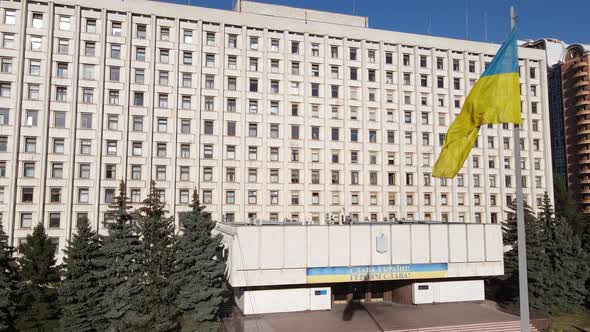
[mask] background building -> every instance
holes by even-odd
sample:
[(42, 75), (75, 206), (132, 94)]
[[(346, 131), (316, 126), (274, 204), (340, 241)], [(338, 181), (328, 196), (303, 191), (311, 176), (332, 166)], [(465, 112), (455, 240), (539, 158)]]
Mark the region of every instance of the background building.
[(562, 177), (568, 188), (572, 192), (580, 210), (585, 213), (590, 213), (590, 69), (590, 45), (573, 44), (568, 45), (561, 41), (553, 39), (539, 39), (541, 40), (527, 42), (524, 47), (542, 49), (546, 51), (548, 70), (549, 102), (551, 125), (551, 141), (555, 174)]
[(497, 223), (504, 220), (508, 202), (515, 198), (515, 165), (522, 165), (525, 200), (536, 210), (545, 191), (553, 192), (545, 57), (543, 51), (519, 48), (524, 123), (521, 136), (522, 162), (513, 159), (512, 125), (482, 127), (476, 146), (458, 177), (450, 181), (431, 178), (431, 168), (441, 148), (447, 128), (458, 113), (467, 94), (497, 50), (499, 45), (370, 29), (367, 18), (243, 1), (234, 12), (141, 0), (1, 1), (0, 21), (0, 217), (15, 243), (26, 237), (36, 222), (44, 222), (51, 237), (63, 248), (81, 216), (87, 217), (102, 231), (104, 214), (122, 179), (128, 180), (129, 195), (136, 206), (146, 195), (150, 178), (155, 179), (171, 215), (187, 209), (192, 189), (197, 188), (214, 219), (227, 222), (266, 221), (307, 221), (312, 224), (324, 224), (349, 218), (356, 221), (435, 220), (446, 222)]

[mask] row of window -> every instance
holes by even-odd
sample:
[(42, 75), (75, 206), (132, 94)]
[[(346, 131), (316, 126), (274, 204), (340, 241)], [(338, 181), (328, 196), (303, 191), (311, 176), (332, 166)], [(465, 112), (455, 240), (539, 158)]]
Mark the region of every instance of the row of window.
[[(49, 187), (49, 203), (54, 204), (62, 203), (64, 196), (61, 187)], [(35, 187), (21, 187), (21, 204), (34, 203)], [(90, 204), (90, 188), (86, 187), (77, 187), (77, 204)], [(188, 204), (190, 201), (190, 189), (178, 189), (178, 204)], [(247, 204), (253, 205), (259, 204), (258, 199), (259, 190), (246, 190)], [(104, 188), (104, 203), (109, 204), (113, 202), (116, 196), (116, 189), (112, 188)], [(300, 205), (304, 203), (300, 199), (301, 195), (301, 191), (289, 191), (290, 198), (289, 205)], [(225, 204), (231, 205), (236, 204), (236, 198), (237, 192), (234, 190), (225, 190)], [(137, 188), (130, 188), (130, 198), (131, 203), (141, 203), (141, 189)], [(359, 205), (362, 192), (352, 190), (350, 193), (349, 205)], [(269, 205), (278, 205), (280, 192), (279, 190), (269, 190)], [(330, 205), (340, 205), (344, 203), (341, 200), (342, 192), (338, 191), (332, 191)], [(483, 198), (486, 195), (479, 193), (473, 193), (471, 204), (474, 206), (480, 206), (484, 205)], [(431, 206), (434, 204), (433, 197), (434, 193), (423, 193), (422, 198), (421, 205), (426, 206)], [(438, 204), (444, 206), (451, 205), (450, 199), (452, 194), (446, 193), (440, 193)], [(457, 193), (456, 200), (456, 206), (464, 206), (468, 204), (466, 193)], [(369, 192), (369, 205), (378, 205), (380, 192)], [(396, 205), (398, 192), (387, 192), (387, 205)], [(212, 204), (212, 195), (213, 191), (207, 189), (203, 191), (203, 204)], [(311, 191), (311, 205), (319, 205), (321, 192), (317, 191)], [(498, 194), (489, 194), (489, 205), (493, 207), (498, 205)], [(414, 205), (415, 193), (407, 193), (404, 204), (409, 205)], [(165, 190), (158, 190), (159, 197), (164, 203), (165, 199)], [(0, 187), (0, 202), (4, 202), (4, 187)], [(511, 195), (507, 195), (507, 199), (506, 204), (513, 200)]]
[[(109, 20), (109, 27), (110, 35), (115, 36), (123, 36), (123, 22), (119, 21)], [(71, 30), (71, 17), (67, 15), (58, 15), (58, 29), (66, 31)], [(39, 12), (33, 12), (31, 16), (31, 27), (39, 29), (43, 27), (44, 14)], [(84, 32), (93, 34), (97, 32), (97, 20), (93, 18), (84, 18)], [(16, 25), (16, 10), (9, 9), (5, 9), (3, 23), (9, 25)], [(147, 39), (147, 24), (136, 23), (134, 36), (139, 39)], [(166, 26), (158, 26), (158, 34), (159, 40), (169, 41), (171, 37), (171, 28)], [(216, 37), (217, 33), (212, 31), (205, 31), (205, 44), (209, 46), (216, 46)], [(182, 39), (185, 44), (193, 44), (193, 30), (189, 29), (182, 29)], [(238, 48), (238, 34), (227, 34), (227, 48)], [(261, 37), (257, 36), (249, 36), (248, 47), (253, 50), (258, 50)], [(278, 38), (270, 38), (269, 47), (269, 51), (274, 52), (279, 52), (281, 40)], [(301, 46), (301, 41), (290, 41), (290, 50), (291, 54), (300, 54)], [(331, 58), (340, 58), (340, 49), (343, 47), (336, 45), (329, 45), (330, 52), (329, 53)], [(358, 61), (358, 47), (348, 47), (348, 59), (352, 61)], [(320, 43), (311, 43), (311, 56), (320, 56)], [(427, 68), (429, 63), (427, 55), (419, 55), (419, 66), (422, 68)], [(411, 59), (411, 54), (402, 54), (402, 64), (405, 66), (412, 66)], [(376, 50), (370, 48), (367, 52), (367, 61), (374, 64)], [(436, 57), (436, 68), (443, 71), (445, 62), (443, 57)], [(393, 52), (385, 52), (385, 64), (393, 64)], [(461, 71), (460, 59), (453, 59), (453, 71)], [(468, 66), (469, 72), (475, 73), (476, 69), (476, 61), (470, 60)], [(536, 78), (536, 73), (535, 68), (530, 68), (530, 78)]]

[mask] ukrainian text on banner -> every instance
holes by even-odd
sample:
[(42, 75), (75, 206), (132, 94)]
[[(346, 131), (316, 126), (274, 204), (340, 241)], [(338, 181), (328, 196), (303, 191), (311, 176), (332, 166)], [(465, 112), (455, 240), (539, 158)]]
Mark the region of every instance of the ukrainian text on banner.
[(448, 267), (448, 263), (434, 263), (432, 264), (409, 264), (387, 265), (360, 266), (348, 267), (317, 267), (307, 268), (307, 283), (345, 282), (360, 281), (416, 279), (443, 278), (447, 276)]

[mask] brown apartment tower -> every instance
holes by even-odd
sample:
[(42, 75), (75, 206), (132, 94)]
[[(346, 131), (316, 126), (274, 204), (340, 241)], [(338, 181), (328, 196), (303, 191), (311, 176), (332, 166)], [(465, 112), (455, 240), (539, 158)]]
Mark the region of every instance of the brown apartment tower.
[(568, 45), (558, 40), (552, 39), (542, 39), (536, 41), (528, 42), (523, 46), (546, 50), (548, 69), (548, 78), (552, 149), (554, 174), (561, 177), (576, 200), (580, 211), (590, 214), (590, 45), (574, 44)]

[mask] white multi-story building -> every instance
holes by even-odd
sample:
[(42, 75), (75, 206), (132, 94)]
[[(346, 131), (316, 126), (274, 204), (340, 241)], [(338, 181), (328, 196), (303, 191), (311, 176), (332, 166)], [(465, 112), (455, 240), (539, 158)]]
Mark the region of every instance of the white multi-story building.
[[(29, 234), (36, 223), (44, 221), (48, 232), (63, 248), (79, 217), (86, 216), (101, 230), (109, 201), (116, 195), (119, 181), (126, 179), (130, 198), (136, 205), (146, 196), (150, 179), (155, 179), (171, 215), (186, 210), (194, 187), (216, 221), (243, 222), (248, 220), (295, 221), (323, 224), (344, 219), (377, 222), (396, 219), (496, 223), (506, 219), (507, 202), (515, 196), (515, 167), (512, 125), (481, 127), (479, 140), (457, 178), (445, 181), (430, 177), (448, 127), (459, 112), (465, 97), (497, 50), (499, 45), (370, 29), (366, 18), (242, 1), (231, 11), (136, 0), (0, 1), (0, 220), (15, 244)], [(521, 139), (524, 197), (535, 210), (544, 192), (553, 193), (547, 105), (546, 67), (543, 51), (519, 48), (523, 118)]]

